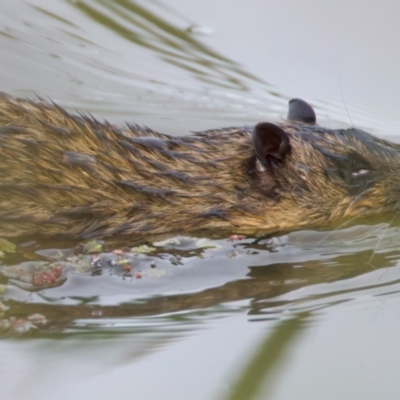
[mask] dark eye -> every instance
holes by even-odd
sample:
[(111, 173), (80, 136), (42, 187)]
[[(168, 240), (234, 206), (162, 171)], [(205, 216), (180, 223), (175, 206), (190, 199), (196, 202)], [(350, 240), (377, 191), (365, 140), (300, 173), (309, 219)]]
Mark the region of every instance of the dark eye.
[(328, 175), (334, 178), (340, 178), (344, 186), (351, 195), (355, 195), (363, 191), (374, 184), (374, 175), (372, 165), (358, 153), (354, 152), (350, 152), (345, 155), (332, 153), (325, 150), (323, 154), (327, 157), (328, 163), (328, 167), (326, 171)]
[(374, 181), (374, 177), (372, 171), (366, 168), (355, 168), (357, 169), (352, 169), (352, 171), (347, 178), (343, 182), (348, 191), (352, 195), (356, 195), (362, 192), (373, 185)]
[(366, 176), (370, 172), (369, 170), (364, 168), (354, 170), (351, 174), (351, 176), (355, 178)]

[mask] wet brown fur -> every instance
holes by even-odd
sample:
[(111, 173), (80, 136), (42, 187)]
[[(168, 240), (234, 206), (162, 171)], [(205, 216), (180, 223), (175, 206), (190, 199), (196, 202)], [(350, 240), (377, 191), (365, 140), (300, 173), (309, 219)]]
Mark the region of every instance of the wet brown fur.
[[(285, 123), (279, 124), (290, 137), (291, 152), (282, 162), (265, 171), (258, 169), (251, 141), (252, 127), (230, 128), (204, 132), (184, 137), (172, 137), (135, 125), (120, 127), (82, 115), (71, 115), (55, 104), (14, 98), (5, 94), (0, 94), (0, 236), (11, 236), (39, 234), (78, 238), (194, 232), (199, 230), (224, 231), (235, 233), (255, 233), (322, 223), (338, 218), (385, 211), (398, 211), (398, 204), (400, 159), (397, 147), (356, 130), (332, 131), (299, 123)], [(369, 168), (367, 180), (354, 180), (346, 170)]]

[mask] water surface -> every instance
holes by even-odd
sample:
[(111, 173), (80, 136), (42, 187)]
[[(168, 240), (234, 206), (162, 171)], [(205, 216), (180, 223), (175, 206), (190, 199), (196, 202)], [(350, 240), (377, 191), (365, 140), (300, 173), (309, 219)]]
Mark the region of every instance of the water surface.
[[(98, 244), (75, 247), (77, 243), (43, 242), (17, 243), (16, 252), (6, 253), (0, 266), (1, 304), (0, 380), (2, 397), (9, 399), (228, 399), (270, 398), (277, 399), (398, 398), (399, 338), (400, 222), (390, 217), (318, 230), (281, 232), (262, 238), (218, 239), (179, 237), (163, 243), (146, 242), (148, 248), (124, 243), (118, 248)], [(288, 1), (227, 1), (213, 2), (100, 0), (76, 1), (17, 0), (0, 5), (0, 89), (16, 96), (38, 96), (55, 101), (70, 111), (85, 111), (117, 123), (133, 121), (173, 135), (217, 127), (255, 123), (264, 120), (277, 121), (285, 117), (289, 98), (303, 97), (315, 106), (320, 124), (334, 128), (354, 125), (384, 137), (398, 140), (399, 78), (397, 4), (387, 1), (374, 4), (306, 0), (300, 3)]]

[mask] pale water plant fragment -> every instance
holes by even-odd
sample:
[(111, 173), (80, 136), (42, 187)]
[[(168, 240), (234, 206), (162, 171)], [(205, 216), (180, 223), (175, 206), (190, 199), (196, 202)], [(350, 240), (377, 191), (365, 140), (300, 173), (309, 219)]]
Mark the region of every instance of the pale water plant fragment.
[(221, 247), (211, 240), (206, 238), (200, 238), (202, 239), (198, 239), (195, 244), (198, 249), (206, 249), (217, 248)]
[(68, 251), (67, 250), (55, 249), (42, 249), (44, 250), (39, 250), (35, 252), (37, 254), (48, 259), (55, 260), (60, 260), (65, 258)]
[(154, 251), (156, 248), (148, 246), (148, 245), (145, 244), (143, 245), (131, 248), (131, 251), (134, 252), (142, 254), (146, 254)]
[(41, 315), (43, 314), (35, 313), (37, 314), (32, 314), (28, 316), (27, 320), (36, 325), (43, 325), (47, 324), (47, 320), (45, 316)]
[(161, 241), (154, 242), (153, 245), (157, 247), (173, 247), (180, 246), (181, 244), (182, 238), (178, 237), (174, 237), (172, 238), (171, 238)]
[(179, 236), (175, 237), (162, 241), (154, 242), (153, 245), (157, 247), (165, 247), (163, 248), (168, 249), (187, 250), (185, 251), (194, 250), (204, 249), (217, 248), (221, 247), (213, 241), (209, 239), (205, 238), (198, 238)]
[(93, 240), (88, 242), (87, 242), (82, 245), (82, 252), (87, 253), (97, 253), (102, 251), (103, 250), (103, 246), (105, 242), (101, 240)]
[(12, 243), (6, 239), (2, 238), (0, 238), (0, 251), (4, 253), (15, 253), (16, 249), (16, 245)]

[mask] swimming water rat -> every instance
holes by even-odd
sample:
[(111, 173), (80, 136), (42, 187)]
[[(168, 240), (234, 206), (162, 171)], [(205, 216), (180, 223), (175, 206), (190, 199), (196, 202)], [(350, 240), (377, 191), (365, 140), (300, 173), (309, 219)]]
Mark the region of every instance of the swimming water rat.
[(83, 115), (72, 115), (53, 103), (16, 98), (0, 93), (0, 237), (37, 234), (75, 238), (106, 237), (116, 235), (139, 235), (174, 233), (192, 233), (200, 230), (223, 231), (248, 234), (320, 224), (340, 218), (399, 211), (400, 171), (399, 146), (377, 138), (356, 128), (333, 130), (317, 126), (314, 110), (304, 100), (294, 99), (289, 102), (288, 121), (276, 124), (264, 122), (252, 127), (234, 127), (212, 130), (181, 137), (174, 137), (132, 124), (121, 127)]

